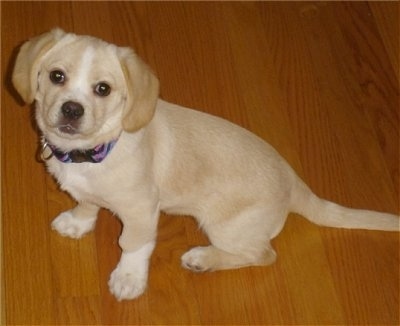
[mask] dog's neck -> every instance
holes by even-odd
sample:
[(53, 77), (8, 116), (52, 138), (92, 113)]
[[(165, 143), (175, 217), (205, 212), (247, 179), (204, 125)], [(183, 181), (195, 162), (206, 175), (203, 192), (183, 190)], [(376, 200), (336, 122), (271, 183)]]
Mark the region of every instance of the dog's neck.
[[(66, 163), (81, 163), (85, 162), (94, 163), (99, 163), (103, 161), (111, 151), (118, 139), (114, 139), (108, 143), (98, 145), (93, 148), (89, 149), (81, 150), (73, 150), (69, 152), (65, 152), (59, 149), (55, 146), (49, 143), (45, 139), (42, 148), (41, 157), (44, 162), (54, 156), (61, 162)], [(49, 155), (45, 156), (45, 152), (48, 148), (51, 152)]]

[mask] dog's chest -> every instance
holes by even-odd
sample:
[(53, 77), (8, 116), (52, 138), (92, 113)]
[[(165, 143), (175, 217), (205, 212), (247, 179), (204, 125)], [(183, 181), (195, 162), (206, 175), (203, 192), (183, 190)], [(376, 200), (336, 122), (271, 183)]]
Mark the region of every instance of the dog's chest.
[(49, 170), (55, 177), (60, 185), (61, 189), (66, 191), (78, 201), (85, 201), (94, 203), (100, 206), (107, 207), (109, 206), (106, 193), (109, 181), (103, 167), (98, 164), (77, 164), (73, 163), (67, 164), (57, 162), (53, 164), (48, 165)]

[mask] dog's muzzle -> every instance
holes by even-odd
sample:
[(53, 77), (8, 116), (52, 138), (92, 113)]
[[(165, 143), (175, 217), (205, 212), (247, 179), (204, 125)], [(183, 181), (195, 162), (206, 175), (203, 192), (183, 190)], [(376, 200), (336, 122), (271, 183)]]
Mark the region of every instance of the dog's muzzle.
[(60, 120), (58, 129), (64, 133), (70, 134), (74, 134), (78, 132), (80, 122), (80, 118), (84, 115), (84, 110), (83, 106), (79, 103), (71, 101), (66, 101), (61, 107), (62, 118)]

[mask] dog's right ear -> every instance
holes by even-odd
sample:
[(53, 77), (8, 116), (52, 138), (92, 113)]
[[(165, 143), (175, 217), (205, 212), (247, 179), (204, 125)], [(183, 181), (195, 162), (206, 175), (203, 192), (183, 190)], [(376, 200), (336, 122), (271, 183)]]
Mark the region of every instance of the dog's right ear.
[(47, 33), (38, 36), (24, 43), (20, 49), (18, 54), (16, 60), (12, 76), (12, 81), (15, 88), (26, 103), (32, 103), (34, 100), (38, 86), (38, 77), (41, 59), (65, 34), (65, 32), (60, 29), (55, 29)]

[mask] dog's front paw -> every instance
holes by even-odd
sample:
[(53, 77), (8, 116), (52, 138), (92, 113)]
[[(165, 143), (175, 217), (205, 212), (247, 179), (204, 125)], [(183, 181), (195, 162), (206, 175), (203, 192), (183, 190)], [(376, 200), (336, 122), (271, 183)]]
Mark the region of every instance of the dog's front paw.
[(138, 297), (145, 291), (147, 283), (147, 276), (140, 273), (135, 273), (135, 271), (128, 271), (123, 268), (119, 265), (112, 273), (108, 284), (111, 293), (116, 297), (118, 301), (134, 299)]
[(53, 221), (51, 225), (53, 230), (55, 230), (63, 236), (71, 237), (72, 238), (77, 239), (81, 237), (85, 234), (93, 229), (95, 225), (96, 220), (95, 216), (94, 218), (81, 219), (74, 217), (70, 210), (62, 213), (57, 217)]
[(145, 291), (147, 284), (149, 261), (150, 256), (155, 246), (155, 241), (151, 241), (144, 245), (136, 251), (132, 252), (123, 252), (120, 261), (110, 277), (109, 283), (110, 292), (116, 297), (118, 301), (125, 300), (134, 299), (141, 295)]

